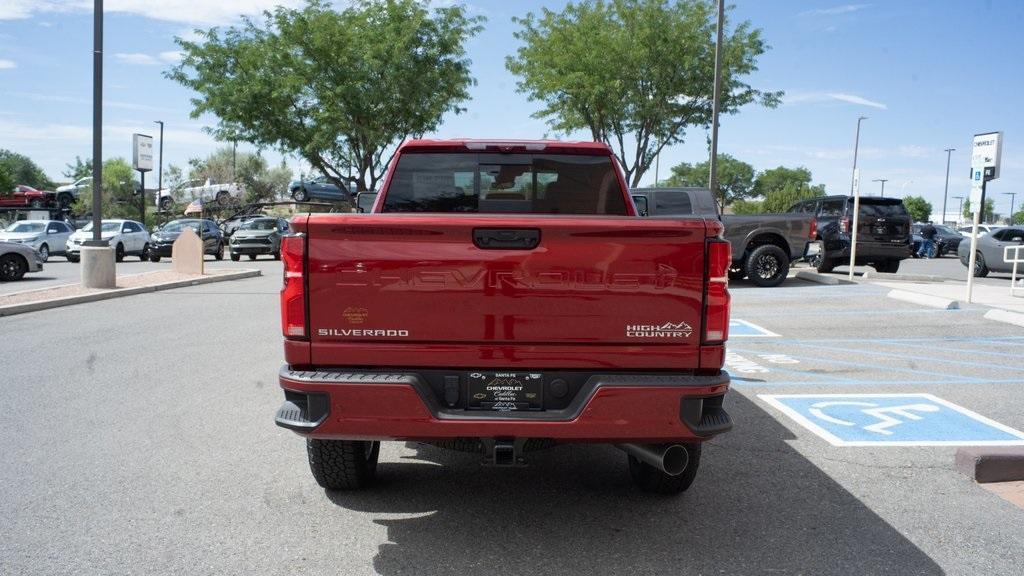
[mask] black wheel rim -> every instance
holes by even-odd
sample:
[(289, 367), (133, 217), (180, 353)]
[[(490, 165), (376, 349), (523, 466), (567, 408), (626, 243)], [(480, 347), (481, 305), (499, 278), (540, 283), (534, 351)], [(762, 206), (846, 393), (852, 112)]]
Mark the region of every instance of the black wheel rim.
[(979, 274), (984, 268), (984, 259), (981, 253), (979, 252), (976, 257), (975, 268), (975, 274)]
[(823, 257), (823, 256), (820, 252), (810, 257), (809, 264), (815, 268), (820, 267)]
[(4, 259), (0, 264), (0, 275), (4, 278), (13, 278), (16, 274), (18, 270), (18, 265), (14, 260), (10, 259)]
[(779, 268), (779, 262), (773, 255), (766, 254), (759, 257), (755, 263), (755, 270), (758, 276), (763, 279), (772, 279), (778, 274)]

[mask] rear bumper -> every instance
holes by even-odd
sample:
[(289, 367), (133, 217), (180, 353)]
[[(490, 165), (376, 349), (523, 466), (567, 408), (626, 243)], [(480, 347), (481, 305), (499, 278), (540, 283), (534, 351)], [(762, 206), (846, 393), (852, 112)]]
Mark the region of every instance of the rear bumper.
[(494, 412), (444, 408), (423, 378), (414, 371), (363, 372), (341, 371), (297, 371), (285, 366), (278, 377), (287, 398), (275, 417), (276, 424), (309, 437), (325, 439), (374, 440), (437, 440), (459, 438), (540, 438), (571, 442), (696, 442), (730, 430), (733, 423), (721, 405), (729, 386), (729, 374), (723, 371), (713, 375), (675, 374), (592, 374), (565, 409), (527, 412)]
[[(866, 242), (858, 241), (857, 246), (857, 263), (872, 262), (878, 260), (898, 260), (910, 258), (912, 249), (912, 243), (909, 239), (906, 243), (886, 243)], [(840, 250), (827, 254), (831, 258), (844, 258), (848, 259), (850, 255), (850, 247), (849, 242), (845, 242)]]

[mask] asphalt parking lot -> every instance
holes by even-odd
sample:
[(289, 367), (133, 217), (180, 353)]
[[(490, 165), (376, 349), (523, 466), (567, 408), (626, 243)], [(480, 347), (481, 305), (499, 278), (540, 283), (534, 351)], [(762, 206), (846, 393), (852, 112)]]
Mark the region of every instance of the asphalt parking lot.
[(621, 574), (1019, 574), (1024, 561), (1024, 511), (981, 488), (953, 469), (954, 446), (835, 446), (766, 399), (766, 395), (823, 394), (930, 394), (1006, 427), (1024, 431), (1024, 329), (984, 319), (981, 306), (942, 312), (884, 298), (885, 289), (870, 285), (819, 286), (792, 279), (776, 290), (733, 285), (734, 325), (728, 365), (735, 382), (727, 404), (736, 429), (707, 445), (695, 485), (680, 498), (654, 497), (632, 488), (623, 454), (608, 446), (565, 446), (537, 453), (525, 469), (482, 469), (474, 456), (403, 443), (387, 443), (382, 451), (379, 488), (366, 493), (325, 493), (309, 475), (302, 439), (273, 425), (272, 415), (282, 398), (275, 379), (281, 359), (277, 294), (280, 263), (261, 259), (262, 277), (61, 308), (0, 319), (4, 343), (0, 467), (0, 572), (7, 574)]

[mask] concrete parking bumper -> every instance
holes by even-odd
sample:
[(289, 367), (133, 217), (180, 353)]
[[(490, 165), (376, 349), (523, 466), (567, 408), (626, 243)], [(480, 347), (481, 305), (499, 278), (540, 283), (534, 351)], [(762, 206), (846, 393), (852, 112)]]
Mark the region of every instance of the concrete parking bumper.
[(958, 449), (955, 458), (955, 464), (958, 470), (980, 483), (1024, 481), (1024, 446), (1009, 446), (1003, 447), (977, 446), (975, 447), (966, 447)]
[[(67, 285), (9, 294), (0, 297), (0, 317), (71, 305), (115, 298), (137, 294), (210, 283), (248, 278), (262, 275), (259, 269), (227, 270), (209, 270), (205, 274), (164, 281), (160, 281), (160, 272), (152, 273), (152, 283), (145, 282), (147, 274), (141, 274), (117, 278), (120, 283), (129, 278), (135, 281), (132, 286), (104, 290), (83, 288), (78, 285)], [(69, 291), (76, 292), (71, 295), (66, 295)], [(6, 301), (15, 303), (2, 304)]]

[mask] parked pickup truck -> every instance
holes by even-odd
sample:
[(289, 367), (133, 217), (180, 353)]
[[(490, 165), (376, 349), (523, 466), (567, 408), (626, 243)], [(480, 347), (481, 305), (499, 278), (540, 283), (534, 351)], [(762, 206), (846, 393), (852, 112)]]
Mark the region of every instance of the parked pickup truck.
[[(731, 243), (733, 260), (729, 273), (730, 278), (736, 280), (747, 278), (757, 286), (770, 287), (779, 285), (786, 279), (790, 262), (816, 253), (821, 246), (815, 242), (815, 229), (813, 216), (808, 214), (787, 214), (722, 215), (721, 220), (725, 227), (724, 237)], [(640, 215), (655, 217), (702, 216), (706, 218), (718, 218), (717, 206), (709, 188), (688, 187), (684, 188), (649, 188), (631, 190), (632, 198)]]
[(590, 142), (508, 142), (416, 140), (400, 145), (370, 213), (310, 213), (292, 218), (293, 235), (281, 239), (284, 279), (281, 302), (285, 360), (278, 379), (286, 397), (275, 423), (305, 436), (312, 475), (327, 489), (359, 489), (373, 482), (382, 440), (416, 441), (480, 453), (491, 466), (521, 466), (529, 452), (564, 442), (611, 443), (625, 451), (633, 481), (645, 490), (670, 494), (684, 491), (695, 478), (703, 442), (733, 426), (722, 405), (730, 377), (722, 370), (729, 320), (728, 266), (732, 257), (718, 218), (645, 219), (636, 217), (623, 176), (606, 145)]

